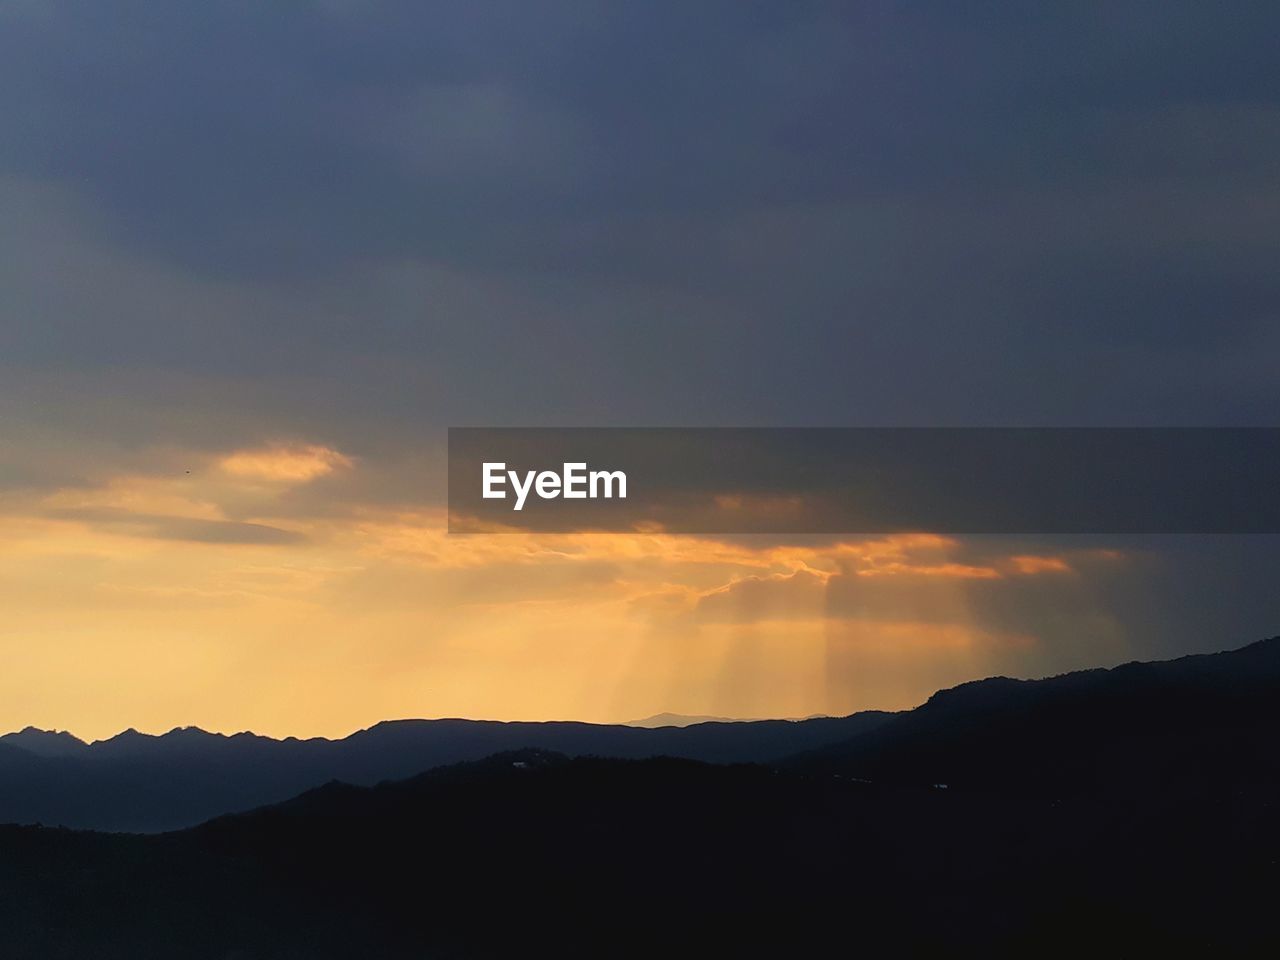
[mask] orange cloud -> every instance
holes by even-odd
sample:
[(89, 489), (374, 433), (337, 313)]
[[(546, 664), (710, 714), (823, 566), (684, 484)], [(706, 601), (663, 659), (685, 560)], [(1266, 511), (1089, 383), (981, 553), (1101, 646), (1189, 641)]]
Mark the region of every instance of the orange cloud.
[(261, 448), (237, 451), (223, 457), (217, 462), (221, 470), (235, 477), (285, 484), (305, 483), (331, 473), (336, 469), (354, 466), (351, 458), (332, 448), (314, 445), (273, 445)]
[(1051, 556), (1023, 555), (1010, 556), (1010, 562), (1013, 568), (1017, 573), (1025, 575), (1032, 575), (1049, 572), (1060, 573), (1068, 573), (1073, 572), (1073, 568), (1063, 558)]
[(950, 562), (934, 564), (919, 564), (903, 562), (897, 562), (878, 565), (869, 569), (855, 571), (856, 575), (865, 577), (880, 576), (911, 576), (959, 579), (999, 579), (1001, 575), (998, 570), (991, 567)]

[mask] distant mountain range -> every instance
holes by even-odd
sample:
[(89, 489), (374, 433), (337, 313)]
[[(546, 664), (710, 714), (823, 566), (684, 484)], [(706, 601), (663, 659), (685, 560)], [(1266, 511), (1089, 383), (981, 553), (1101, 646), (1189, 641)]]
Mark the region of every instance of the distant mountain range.
[(49, 757), (77, 756), (88, 748), (88, 744), (66, 731), (48, 731), (29, 726), (22, 730), (0, 736), (0, 744), (16, 747), (38, 756)]
[(158, 832), (190, 826), (219, 815), (277, 802), (334, 779), (361, 786), (407, 777), (440, 765), (479, 759), (497, 752), (531, 747), (576, 756), (632, 758), (667, 756), (719, 763), (772, 762), (795, 753), (837, 743), (878, 726), (893, 715), (867, 711), (844, 718), (820, 718), (801, 721), (715, 722), (654, 728), (569, 722), (503, 722), (454, 719), (386, 721), (342, 739), (274, 739), (244, 732), (226, 737), (188, 726), (155, 737), (130, 730), (108, 739), (87, 744), (67, 733), (27, 729), (0, 737), (0, 821), (114, 831)]
[[(750, 723), (763, 722), (758, 718), (732, 718), (704, 715), (688, 715), (664, 712), (645, 718), (627, 722), (627, 726), (646, 728), (656, 728), (668, 726), (683, 727), (706, 723)], [(821, 714), (815, 714), (801, 718), (785, 718), (792, 721), (799, 720), (827, 719), (829, 715)]]
[[(132, 733), (87, 746), (64, 734), (25, 730), (1, 743), (2, 802), (57, 806), (88, 818), (161, 822), (206, 806), (234, 804), (305, 779), (340, 774), (286, 801), (159, 836), (0, 825), (0, 953), (13, 958), (309, 958), (482, 957), (548, 953), (563, 957), (685, 955), (804, 956), (844, 949), (876, 955), (1279, 955), (1280, 935), (1273, 921), (1280, 882), (1280, 638), (1227, 653), (1076, 673), (1040, 681), (984, 680), (941, 692), (912, 712), (793, 722), (713, 723), (649, 730), (581, 724), (503, 724), (453, 720), (388, 722), (341, 741), (284, 741), (179, 730), (158, 738)], [(556, 741), (568, 749), (521, 748), (365, 787), (382, 773), (521, 742)], [(651, 755), (678, 751), (728, 761), (769, 756), (768, 763), (713, 763)], [(623, 751), (642, 760), (586, 756)]]
[(685, 715), (665, 712), (648, 717), (627, 722), (627, 726), (646, 728), (657, 728), (669, 726), (684, 727), (707, 722), (721, 723), (744, 722), (754, 722), (749, 720), (716, 716), (702, 715)]
[(536, 749), (574, 756), (641, 758), (663, 756), (717, 763), (760, 763), (795, 771), (911, 785), (943, 783), (954, 787), (1070, 790), (1105, 779), (1234, 777), (1239, 770), (1268, 770), (1280, 706), (1280, 638), (1224, 653), (1074, 673), (1035, 682), (993, 678), (941, 691), (916, 710), (895, 714), (868, 711), (841, 718), (752, 721), (713, 720), (664, 714), (643, 721), (653, 726), (479, 721), (455, 719), (387, 721), (339, 740), (211, 734), (196, 728), (179, 728), (157, 737), (132, 730), (88, 745), (70, 734), (29, 728), (0, 737), (0, 821), (115, 831), (158, 832), (191, 826), (213, 817), (281, 801), (332, 780), (366, 786), (509, 750)]

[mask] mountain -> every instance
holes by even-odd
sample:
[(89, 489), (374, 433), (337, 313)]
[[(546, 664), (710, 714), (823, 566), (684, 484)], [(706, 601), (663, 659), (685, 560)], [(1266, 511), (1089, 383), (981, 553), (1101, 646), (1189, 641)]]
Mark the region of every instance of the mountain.
[(93, 834), (34, 827), (0, 827), (0, 919), (7, 958), (120, 958), (363, 958), (553, 956), (809, 956), (841, 948), (876, 955), (1078, 956), (1083, 955), (1275, 955), (1280, 939), (1271, 917), (1280, 886), (1276, 791), (1121, 793), (1056, 801), (1010, 793), (857, 783), (846, 778), (672, 759), (614, 760), (520, 750), (368, 788), (330, 782), (284, 803), (163, 836)]
[(626, 726), (645, 728), (676, 727), (685, 727), (708, 722), (719, 723), (746, 722), (755, 722), (722, 717), (701, 715), (686, 715), (671, 713), (660, 713), (655, 715), (637, 720), (629, 721)]
[(278, 740), (249, 733), (226, 736), (186, 726), (156, 737), (130, 729), (112, 738), (60, 752), (40, 748), (66, 735), (27, 731), (2, 739), (0, 754), (0, 822), (39, 823), (97, 830), (151, 832), (179, 829), (219, 815), (277, 802), (334, 779), (362, 786), (407, 777), (433, 767), (476, 759), (504, 750), (539, 748), (574, 756), (591, 755), (636, 758), (665, 755), (720, 763), (773, 761), (796, 752), (844, 740), (884, 722), (891, 714), (868, 712), (845, 717), (799, 721), (721, 722), (653, 729), (569, 722), (511, 723), (455, 719), (387, 721), (342, 739)]
[[(626, 722), (627, 726), (646, 728), (658, 728), (667, 726), (684, 727), (705, 723), (754, 723), (763, 722), (756, 718), (730, 718), (702, 715), (687, 715), (663, 712), (646, 718)], [(829, 714), (814, 714), (803, 718), (784, 718), (789, 722), (796, 722), (800, 720), (829, 719)]]
[(1066, 792), (1179, 782), (1200, 785), (1280, 783), (1280, 640), (1272, 638), (1234, 651), (1080, 672), (1034, 681), (993, 678), (938, 692), (922, 706), (842, 742), (821, 747), (785, 761), (791, 769), (908, 784), (938, 784), (975, 789), (1010, 789)]
[[(163, 835), (102, 834), (26, 826), (0, 826), (0, 919), (6, 958), (47, 958), (365, 958), (662, 955), (805, 956), (841, 949), (878, 955), (1147, 955), (1270, 956), (1280, 950), (1273, 905), (1280, 896), (1279, 640), (1270, 640), (1227, 653), (1088, 671), (1032, 682), (995, 678), (942, 691), (911, 713), (807, 722), (715, 723), (647, 730), (586, 725), (410, 721), (382, 724), (342, 741), (277, 741), (245, 734), (225, 738), (186, 728), (157, 738), (131, 732), (87, 748), (120, 792), (84, 798), (109, 806), (156, 797), (157, 784), (121, 776), (130, 770), (181, 780), (194, 768), (204, 777), (266, 775), (338, 768), (368, 776), (369, 770), (530, 737), (641, 751), (665, 747), (724, 754), (821, 741), (766, 765), (572, 755), (543, 748), (509, 751), (366, 787), (331, 779), (282, 802)], [(55, 768), (84, 789), (85, 758), (43, 757), (0, 742), (0, 768), (10, 785)]]
[(1280, 731), (1280, 638), (1231, 652), (1074, 673), (1035, 682), (993, 677), (939, 692), (918, 709), (900, 714), (869, 713), (795, 721), (711, 721), (649, 728), (568, 722), (514, 723), (454, 719), (387, 721), (341, 739), (278, 740), (249, 733), (225, 736), (186, 726), (156, 737), (131, 730), (89, 745), (68, 734), (30, 729), (0, 737), (0, 822), (41, 823), (102, 830), (154, 832), (184, 828), (216, 816), (278, 802), (331, 780), (366, 786), (509, 750), (534, 748), (576, 756), (635, 758), (666, 756), (718, 763), (763, 762), (805, 774), (924, 785), (1063, 793), (1109, 783), (1177, 778), (1196, 783), (1278, 777), (1274, 735)]
[(72, 756), (79, 754), (89, 746), (83, 741), (66, 731), (47, 731), (28, 726), (22, 730), (0, 736), (0, 743), (19, 748), (37, 756), (51, 757)]

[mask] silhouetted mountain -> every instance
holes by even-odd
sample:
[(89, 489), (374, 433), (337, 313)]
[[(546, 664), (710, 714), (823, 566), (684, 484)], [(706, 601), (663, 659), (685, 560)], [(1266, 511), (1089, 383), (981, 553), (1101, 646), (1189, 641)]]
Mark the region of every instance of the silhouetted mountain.
[(1280, 637), (1228, 652), (1079, 672), (1031, 682), (997, 677), (938, 692), (918, 709), (899, 715), (874, 730), (786, 761), (794, 769), (913, 784), (944, 784), (979, 789), (1011, 788), (1070, 792), (1154, 783), (1233, 784), (1280, 781)]
[(369, 788), (330, 783), (282, 804), (162, 836), (106, 835), (12, 826), (0, 828), (0, 919), (6, 957), (23, 958), (366, 958), (538, 956), (805, 956), (837, 950), (875, 955), (1036, 955), (1274, 954), (1279, 939), (1271, 920), (1278, 884), (1277, 792), (1156, 790), (1056, 800), (995, 792), (901, 787), (693, 761), (574, 759), (540, 751), (520, 751)]
[(78, 755), (88, 747), (86, 743), (68, 732), (62, 731), (45, 731), (29, 726), (20, 731), (0, 736), (0, 743), (20, 748), (32, 754), (49, 757)]
[[(653, 729), (667, 726), (684, 727), (707, 723), (754, 723), (763, 722), (758, 718), (731, 718), (702, 715), (687, 715), (672, 713), (660, 713), (652, 716), (627, 722), (627, 726)], [(799, 720), (830, 719), (828, 714), (813, 714), (802, 718), (796, 717), (784, 719), (793, 722)]]
[(276, 802), (331, 780), (366, 786), (511, 749), (538, 748), (572, 756), (677, 757), (720, 763), (755, 762), (781, 764), (798, 771), (906, 784), (1051, 791), (1054, 795), (1112, 784), (1172, 781), (1233, 783), (1280, 777), (1274, 738), (1280, 730), (1280, 639), (1226, 653), (1075, 673), (1036, 682), (994, 678), (940, 692), (916, 710), (896, 715), (876, 713), (801, 721), (720, 721), (649, 729), (567, 722), (513, 723), (462, 720), (396, 721), (382, 723), (341, 740), (277, 740), (248, 733), (225, 736), (185, 727), (157, 737), (129, 730), (107, 740), (85, 744), (69, 734), (28, 729), (0, 738), (0, 821), (146, 832), (181, 828), (223, 814)]
[[(540, 748), (569, 754), (638, 758), (663, 755), (719, 762), (772, 761), (800, 750), (840, 741), (877, 725), (892, 715), (869, 711), (848, 717), (816, 720), (706, 723), (684, 728), (647, 729), (571, 722), (511, 723), (454, 719), (387, 721), (342, 739), (277, 740), (248, 733), (225, 736), (187, 727), (157, 737), (131, 730), (73, 751), (38, 753), (18, 747), (0, 753), (0, 822), (39, 823), (94, 829), (150, 832), (177, 829), (223, 814), (276, 802), (333, 779), (364, 785), (410, 776), (439, 765), (477, 759), (507, 749)], [(44, 744), (57, 735), (25, 730), (0, 744)]]
[(679, 727), (685, 727), (708, 722), (722, 723), (739, 722), (753, 722), (748, 720), (739, 720), (734, 718), (700, 715), (686, 715), (671, 713), (661, 713), (647, 717), (627, 722), (627, 726), (646, 728), (650, 729), (670, 726)]
[[(650, 750), (660, 745), (723, 754), (866, 726), (859, 734), (768, 766), (712, 765), (690, 760), (574, 758), (541, 748), (507, 752), (369, 788), (330, 780), (282, 803), (160, 836), (94, 834), (35, 827), (0, 827), (0, 921), (6, 958), (378, 958), (507, 956), (804, 955), (841, 950), (887, 956), (959, 951), (965, 955), (1275, 955), (1280, 941), (1272, 916), (1280, 888), (1280, 782), (1275, 748), (1280, 687), (1280, 640), (1224, 654), (1078, 673), (1032, 683), (998, 678), (942, 691), (910, 714), (788, 724), (709, 724), (652, 731), (573, 724), (513, 725), (436, 720), (382, 724), (342, 741), (277, 741), (253, 736), (221, 737), (189, 729), (154, 738), (130, 731), (102, 745), (103, 783), (138, 785), (119, 771), (212, 776), (277, 771), (311, 753), (350, 771), (479, 749), (496, 740), (561, 737), (581, 747)], [(0, 769), (10, 784), (57, 769), (82, 785), (86, 760), (42, 757), (0, 742)], [(107, 795), (106, 805), (167, 798), (153, 784), (140, 794)]]

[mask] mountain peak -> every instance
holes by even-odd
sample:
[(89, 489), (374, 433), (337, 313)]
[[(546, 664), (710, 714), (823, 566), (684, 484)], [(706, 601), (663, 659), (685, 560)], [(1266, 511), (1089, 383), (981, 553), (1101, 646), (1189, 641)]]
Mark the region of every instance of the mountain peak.
[(28, 726), (19, 731), (0, 736), (0, 742), (20, 748), (38, 756), (55, 757), (76, 755), (88, 745), (67, 731), (45, 730), (32, 726)]
[(167, 738), (186, 738), (191, 739), (210, 738), (225, 739), (225, 734), (206, 731), (197, 726), (191, 725), (174, 727), (161, 736)]

